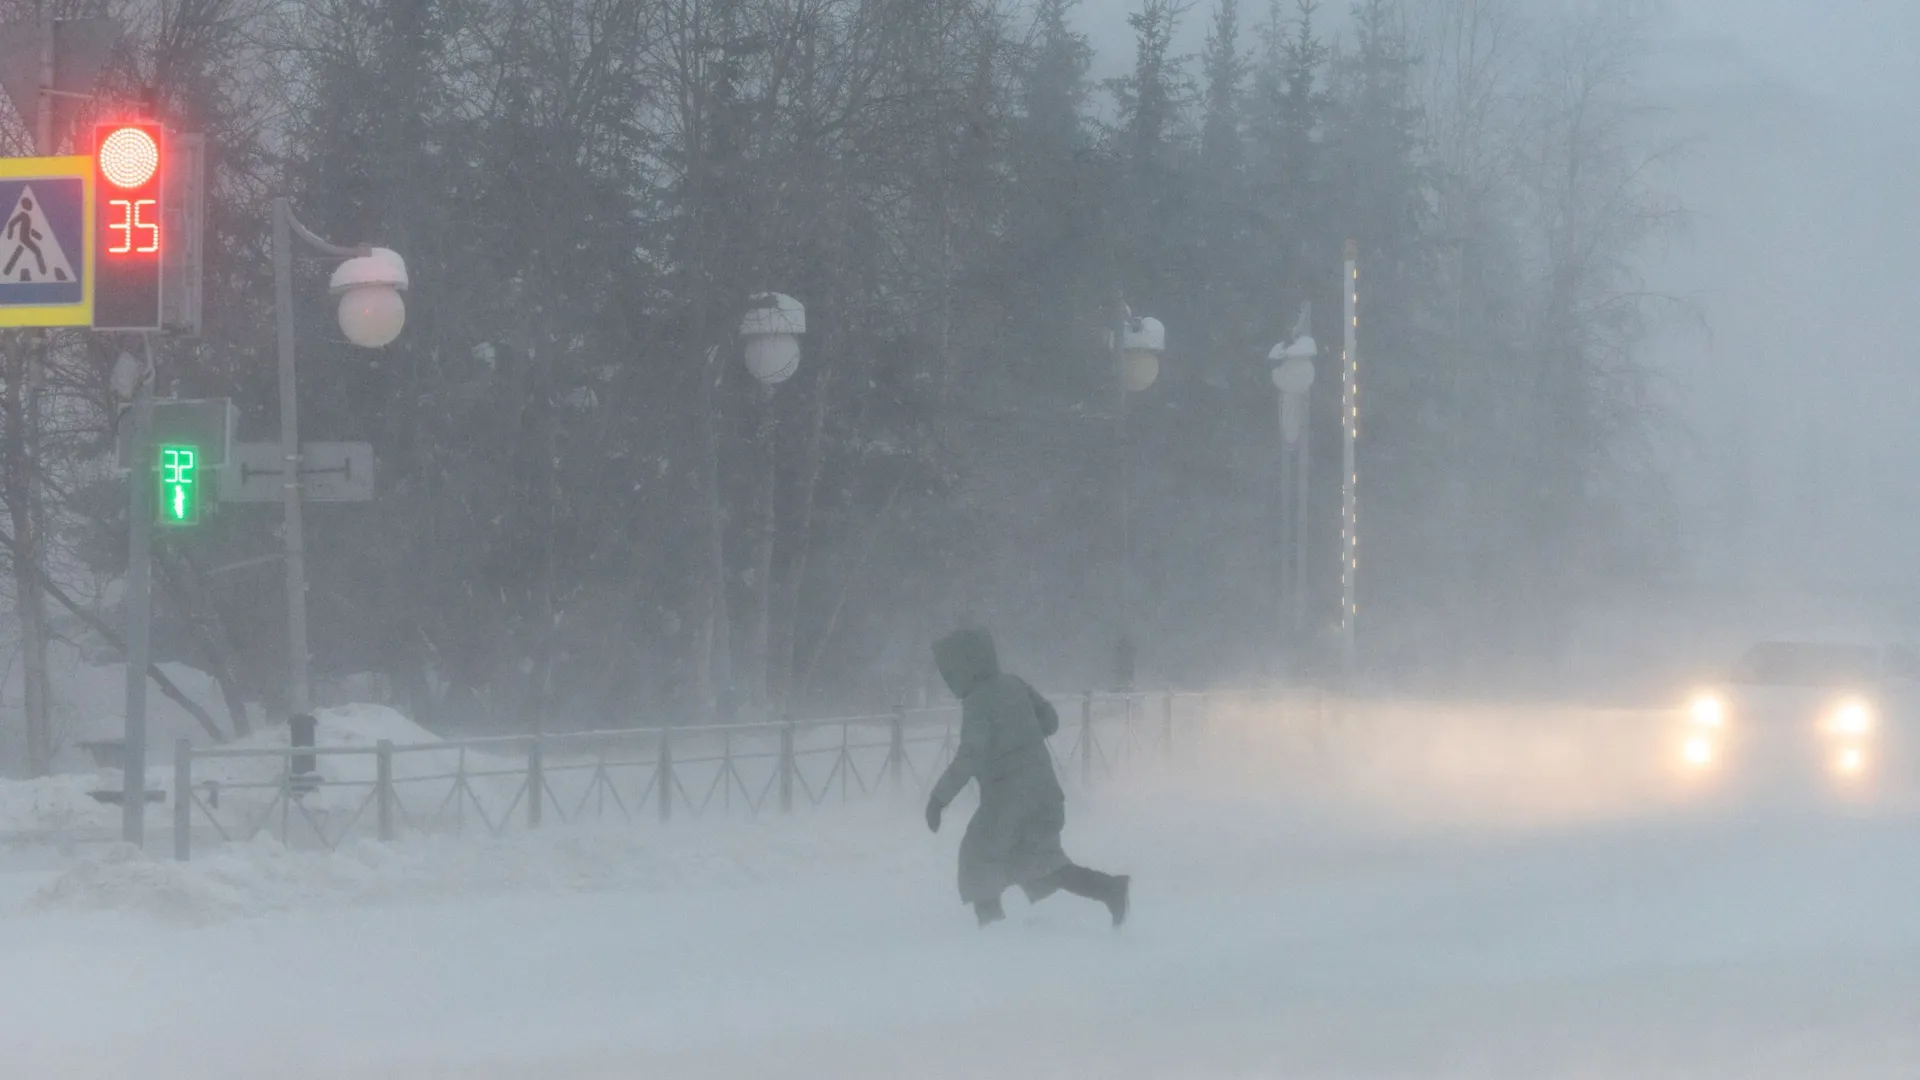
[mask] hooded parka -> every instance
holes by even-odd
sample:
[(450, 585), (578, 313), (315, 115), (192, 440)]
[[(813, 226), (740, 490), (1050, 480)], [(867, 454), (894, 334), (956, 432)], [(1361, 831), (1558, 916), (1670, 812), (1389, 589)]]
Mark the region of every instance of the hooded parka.
[(1044, 739), (1058, 731), (1059, 719), (1055, 708), (1020, 678), (1001, 672), (991, 636), (984, 629), (967, 629), (948, 636), (933, 644), (934, 657), (944, 680), (962, 704), (961, 737), (954, 758), (935, 786), (931, 798), (942, 807), (950, 803), (970, 780), (978, 783), (980, 802), (960, 846), (958, 884), (963, 903), (996, 900), (1007, 887), (1022, 886), (1032, 900), (1052, 890), (1042, 880), (1070, 864), (1060, 842), (1064, 821), (1064, 798)]

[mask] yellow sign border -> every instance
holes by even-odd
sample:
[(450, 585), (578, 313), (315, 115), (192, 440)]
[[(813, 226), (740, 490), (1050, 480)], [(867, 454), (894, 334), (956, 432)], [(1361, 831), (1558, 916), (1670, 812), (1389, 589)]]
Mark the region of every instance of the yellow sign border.
[(90, 327), (92, 323), (95, 279), (94, 241), (95, 219), (93, 161), (87, 154), (46, 157), (0, 158), (0, 180), (28, 179), (80, 179), (82, 187), (82, 300), (72, 304), (0, 306), (0, 327)]

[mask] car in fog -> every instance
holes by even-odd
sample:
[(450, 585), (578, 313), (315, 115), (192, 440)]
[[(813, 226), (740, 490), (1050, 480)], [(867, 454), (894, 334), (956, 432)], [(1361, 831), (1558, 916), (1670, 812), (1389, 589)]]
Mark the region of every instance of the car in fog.
[(1885, 784), (1897, 759), (1905, 720), (1914, 716), (1920, 684), (1920, 658), (1905, 648), (1769, 640), (1753, 645), (1718, 684), (1701, 689), (1687, 704), (1677, 752), (1683, 769), (1699, 778), (1731, 786), (1762, 785), (1773, 791), (1791, 790), (1811, 780), (1839, 790), (1861, 791)]

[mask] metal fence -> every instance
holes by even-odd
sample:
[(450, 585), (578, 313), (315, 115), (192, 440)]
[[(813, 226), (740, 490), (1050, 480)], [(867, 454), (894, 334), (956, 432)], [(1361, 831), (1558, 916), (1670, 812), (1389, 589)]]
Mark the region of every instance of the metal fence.
[[(944, 708), (792, 722), (475, 738), (416, 744), (195, 749), (182, 740), (175, 749), (171, 831), (175, 858), (190, 859), (196, 841), (240, 842), (267, 834), (290, 846), (334, 848), (359, 836), (389, 840), (403, 833), (482, 833), (497, 837), (510, 831), (584, 822), (669, 822), (713, 816), (756, 816), (884, 797), (925, 796), (951, 758), (958, 741), (958, 709)], [(1048, 744), (1064, 784), (1089, 786), (1150, 760), (1174, 763), (1181, 743), (1194, 743), (1247, 696), (1163, 693), (1055, 697), (1063, 728)]]

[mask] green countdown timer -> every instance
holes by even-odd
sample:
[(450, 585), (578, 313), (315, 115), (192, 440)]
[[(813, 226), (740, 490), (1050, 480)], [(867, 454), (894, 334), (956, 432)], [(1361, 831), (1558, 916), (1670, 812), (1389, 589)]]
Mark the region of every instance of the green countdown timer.
[(183, 526), (197, 524), (200, 519), (199, 459), (197, 447), (186, 445), (163, 445), (158, 448), (157, 464), (159, 481), (157, 519), (163, 525)]

